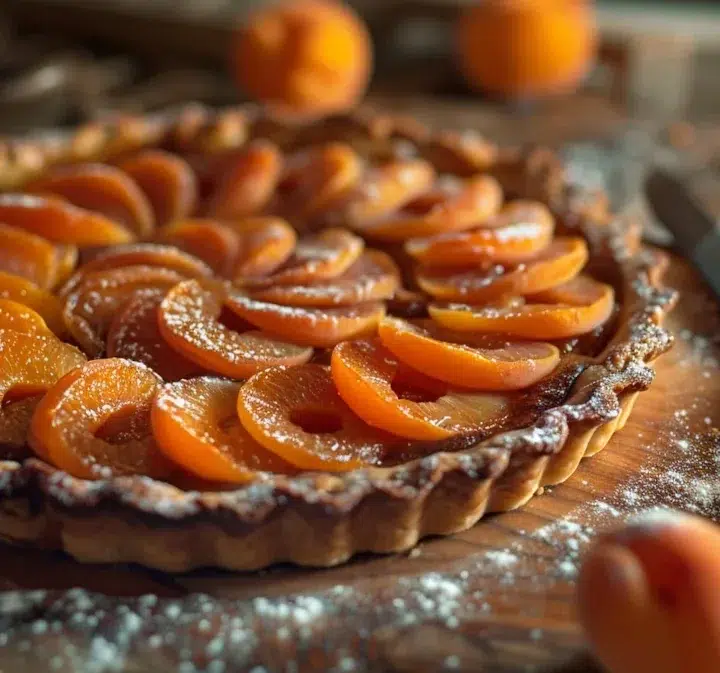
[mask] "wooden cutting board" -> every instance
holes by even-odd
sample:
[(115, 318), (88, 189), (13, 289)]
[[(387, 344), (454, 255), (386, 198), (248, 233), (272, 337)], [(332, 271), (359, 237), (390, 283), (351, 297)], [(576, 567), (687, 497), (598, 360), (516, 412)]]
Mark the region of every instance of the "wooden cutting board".
[[(132, 566), (85, 566), (59, 554), (0, 546), (0, 621), (0, 673), (53, 671), (190, 673), (345, 671), (466, 672), (596, 671), (586, 654), (574, 610), (574, 580), (583, 549), (598, 531), (617, 525), (629, 516), (661, 504), (720, 518), (720, 435), (713, 429), (720, 424), (720, 319), (716, 305), (693, 270), (674, 257), (666, 281), (683, 295), (668, 324), (677, 337), (676, 347), (658, 363), (656, 384), (642, 395), (628, 424), (601, 454), (583, 463), (568, 483), (548, 490), (519, 511), (491, 517), (461, 535), (425, 541), (409, 555), (367, 556), (328, 571), (278, 567), (262, 573), (234, 574), (209, 571), (173, 576)], [(508, 114), (470, 106), (420, 106), (407, 102), (405, 110), (444, 125), (479, 127), (508, 142), (532, 137), (545, 142), (608, 134), (623, 124), (621, 116), (557, 113), (550, 107), (542, 114), (508, 123)], [(715, 128), (702, 147), (705, 152), (720, 136)]]

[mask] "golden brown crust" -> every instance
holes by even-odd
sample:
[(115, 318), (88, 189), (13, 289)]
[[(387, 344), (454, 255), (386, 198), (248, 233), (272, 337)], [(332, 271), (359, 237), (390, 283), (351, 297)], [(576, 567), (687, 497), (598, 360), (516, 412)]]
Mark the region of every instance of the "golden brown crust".
[(14, 187), (56, 163), (105, 159), (148, 144), (203, 153), (238, 146), (259, 135), (269, 136), (286, 148), (320, 140), (345, 140), (369, 155), (380, 156), (411, 150), (460, 172), (487, 171), (495, 175), (509, 194), (540, 199), (553, 209), (562, 225), (586, 237), (594, 260), (620, 293), (622, 308), (616, 331), (602, 352), (591, 362), (567, 361), (563, 376), (556, 377), (556, 403), (529, 418), (526, 426), (485, 439), (462, 437), (459, 445), (394, 467), (364, 469), (343, 474), (262, 475), (254, 482), (231, 491), (189, 492), (147, 478), (129, 477), (92, 482), (70, 477), (37, 460), (0, 463), (0, 535), (10, 540), (63, 549), (82, 561), (132, 561), (167, 570), (182, 571), (205, 565), (247, 570), (282, 561), (321, 566), (337, 564), (362, 551), (389, 552), (411, 548), (423, 535), (456, 533), (474, 524), (487, 511), (502, 511), (523, 505), (542, 485), (560, 483), (572, 474), (581, 459), (602, 449), (615, 431), (623, 426), (639, 391), (647, 389), (653, 378), (652, 361), (668, 349), (673, 340), (660, 323), (674, 301), (674, 293), (660, 288), (658, 271), (663, 261), (657, 254), (637, 250), (637, 238), (609, 215), (604, 198), (586, 198), (566, 185), (561, 164), (551, 152), (537, 149), (502, 151), (475, 136), (430, 133), (414, 123), (361, 113), (296, 128), (280, 125), (247, 108), (214, 113), (194, 105), (172, 115), (153, 118), (125, 119), (81, 128), (73, 134), (0, 144), (0, 188)]

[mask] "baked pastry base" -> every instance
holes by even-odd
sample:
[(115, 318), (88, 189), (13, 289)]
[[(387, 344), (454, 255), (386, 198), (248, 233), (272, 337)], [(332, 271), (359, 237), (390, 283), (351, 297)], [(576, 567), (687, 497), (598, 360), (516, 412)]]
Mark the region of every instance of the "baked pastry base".
[[(557, 406), (541, 411), (527, 425), (478, 442), (466, 437), (458, 450), (434, 453), (394, 467), (364, 469), (342, 474), (261, 475), (257, 481), (231, 491), (203, 492), (187, 491), (143, 477), (124, 477), (92, 482), (71, 477), (37, 460), (0, 463), (0, 537), (13, 542), (63, 550), (83, 562), (135, 562), (167, 571), (180, 572), (208, 565), (244, 571), (286, 561), (309, 566), (332, 566), (360, 552), (395, 552), (407, 550), (425, 536), (454, 534), (475, 524), (484, 514), (522, 507), (542, 486), (560, 483), (572, 475), (581, 460), (602, 450), (615, 432), (624, 426), (639, 392), (648, 388), (653, 378), (652, 362), (670, 347), (672, 339), (660, 324), (675, 295), (660, 286), (661, 256), (637, 249), (637, 232), (605, 216), (603, 205), (568, 187), (557, 177), (554, 162), (541, 152), (516, 153), (507, 165), (501, 159), (490, 167), (508, 192), (541, 199), (551, 206), (563, 227), (587, 237), (593, 261), (615, 277), (621, 304), (616, 330), (599, 356), (581, 362), (563, 379)], [(186, 128), (177, 120), (166, 130), (194, 142), (199, 138), (242, 144), (245, 139), (235, 118), (227, 115)], [(103, 142), (81, 132), (65, 143), (51, 144), (53, 162), (63, 156), (62, 147), (75, 158), (79, 145), (83, 159), (106, 156), (118, 138), (108, 134)], [(42, 168), (46, 157), (38, 144), (8, 160), (1, 185), (16, 184)], [(378, 141), (372, 133), (398, 134), (398, 129), (372, 118), (364, 127), (355, 119), (339, 125), (373, 148)], [(150, 123), (147, 138), (130, 124), (132, 143), (153, 144), (163, 133)], [(89, 137), (93, 142), (90, 152), (85, 146)]]

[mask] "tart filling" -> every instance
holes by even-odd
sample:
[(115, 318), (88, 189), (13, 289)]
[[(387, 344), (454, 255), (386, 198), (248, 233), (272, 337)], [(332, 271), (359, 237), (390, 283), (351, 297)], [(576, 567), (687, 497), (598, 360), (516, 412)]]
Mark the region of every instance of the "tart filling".
[[(326, 565), (344, 560), (357, 551), (403, 549), (425, 534), (452, 532), (471, 525), (486, 511), (521, 505), (542, 483), (556, 483), (570, 476), (582, 456), (602, 448), (653, 376), (648, 364), (671, 345), (659, 322), (674, 296), (656, 287), (658, 258), (641, 250), (599, 202), (583, 200), (566, 184), (556, 158), (545, 152), (474, 151), (478, 139), (431, 133), (400, 120), (363, 116), (335, 118), (304, 127), (281, 127), (246, 110), (212, 114), (192, 107), (171, 119), (136, 119), (81, 130), (70, 138), (6, 147), (0, 198), (0, 352), (7, 363), (0, 372), (0, 444), (5, 454), (0, 530), (6, 537), (59, 546), (86, 560), (132, 560), (174, 570), (210, 564), (244, 569), (280, 560)], [(134, 545), (92, 551), (77, 535), (104, 516), (121, 539), (131, 527), (154, 539), (152, 551)], [(184, 550), (170, 558), (161, 553), (171, 535), (200, 527), (226, 536), (209, 551)], [(312, 526), (318, 547), (309, 551), (298, 530), (270, 540), (294, 518)], [(370, 507), (380, 518), (378, 535), (353, 530), (353, 518)], [(37, 511), (13, 507), (34, 494)], [(249, 539), (259, 540), (256, 553), (239, 549)], [(170, 520), (170, 529), (155, 530), (157, 518)]]

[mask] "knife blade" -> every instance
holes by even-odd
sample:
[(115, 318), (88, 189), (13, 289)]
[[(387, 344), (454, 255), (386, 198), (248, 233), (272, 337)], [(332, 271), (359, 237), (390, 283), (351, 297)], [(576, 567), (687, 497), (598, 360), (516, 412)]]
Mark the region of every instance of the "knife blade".
[(720, 298), (720, 231), (714, 218), (705, 210), (691, 191), (689, 186), (680, 178), (663, 169), (654, 169), (646, 178), (644, 188), (646, 198), (656, 216), (673, 234), (676, 247), (691, 260), (704, 277), (716, 295)]

